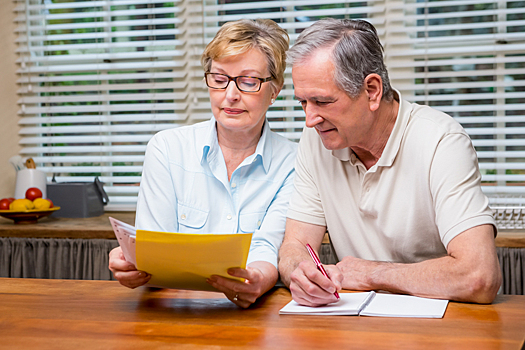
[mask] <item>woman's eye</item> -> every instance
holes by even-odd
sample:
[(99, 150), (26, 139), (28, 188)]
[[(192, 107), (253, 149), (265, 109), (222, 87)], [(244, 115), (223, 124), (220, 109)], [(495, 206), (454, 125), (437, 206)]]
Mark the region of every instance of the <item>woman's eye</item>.
[(257, 86), (258, 82), (258, 81), (254, 79), (250, 79), (244, 78), (245, 79), (241, 79), (240, 84), (246, 87), (253, 87)]
[(224, 83), (228, 80), (224, 77), (214, 77), (214, 81), (217, 83)]

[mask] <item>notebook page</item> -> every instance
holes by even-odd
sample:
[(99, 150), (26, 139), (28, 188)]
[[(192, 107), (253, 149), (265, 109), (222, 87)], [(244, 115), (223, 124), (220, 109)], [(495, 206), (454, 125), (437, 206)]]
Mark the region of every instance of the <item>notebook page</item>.
[(360, 310), (368, 303), (370, 299), (374, 297), (375, 292), (362, 292), (358, 293), (340, 293), (340, 300), (337, 302), (323, 306), (317, 307), (312, 307), (300, 305), (293, 300), (290, 302), (279, 311), (280, 314), (291, 314), (314, 315), (358, 315)]
[(373, 300), (368, 304), (360, 314), (362, 316), (406, 317), (435, 318), (442, 318), (448, 305), (448, 300), (431, 299), (405, 295), (377, 293)]

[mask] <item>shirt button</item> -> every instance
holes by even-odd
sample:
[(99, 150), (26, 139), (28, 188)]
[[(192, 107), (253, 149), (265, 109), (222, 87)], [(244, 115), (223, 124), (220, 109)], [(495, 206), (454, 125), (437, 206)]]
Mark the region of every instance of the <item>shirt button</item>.
[(260, 219), (257, 223), (257, 226), (260, 227), (261, 223)]
[(232, 215), (228, 214), (226, 218), (229, 220), (231, 220), (232, 219)]
[(236, 188), (237, 184), (236, 186), (236, 183), (232, 183), (231, 186), (232, 188)]
[(181, 217), (182, 220), (185, 220), (186, 219), (186, 215), (184, 214), (182, 214)]
[(257, 161), (257, 157), (255, 157), (252, 161), (252, 163), (256, 162)]

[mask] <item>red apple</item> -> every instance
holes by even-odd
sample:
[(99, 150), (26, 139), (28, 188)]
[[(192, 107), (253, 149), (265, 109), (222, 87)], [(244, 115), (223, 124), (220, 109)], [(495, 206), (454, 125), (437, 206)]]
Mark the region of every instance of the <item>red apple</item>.
[(36, 199), (37, 198), (41, 198), (43, 194), (42, 194), (41, 190), (35, 187), (32, 187), (28, 189), (25, 194), (25, 198), (30, 200), (32, 201)]
[(13, 199), (15, 198), (4, 198), (0, 200), (0, 210), (9, 210), (10, 203), (15, 200)]

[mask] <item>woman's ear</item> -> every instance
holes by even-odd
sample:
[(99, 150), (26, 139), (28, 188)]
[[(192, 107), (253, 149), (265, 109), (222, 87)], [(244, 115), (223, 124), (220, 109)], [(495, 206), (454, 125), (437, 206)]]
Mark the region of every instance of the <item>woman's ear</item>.
[(383, 91), (382, 80), (380, 76), (376, 73), (372, 73), (367, 76), (364, 81), (364, 87), (369, 99), (369, 107), (371, 111), (375, 111), (379, 108), (382, 97)]
[(272, 89), (271, 100), (271, 104), (273, 104), (277, 98), (283, 86), (284, 85), (278, 86), (274, 85), (272, 81), (271, 84)]

